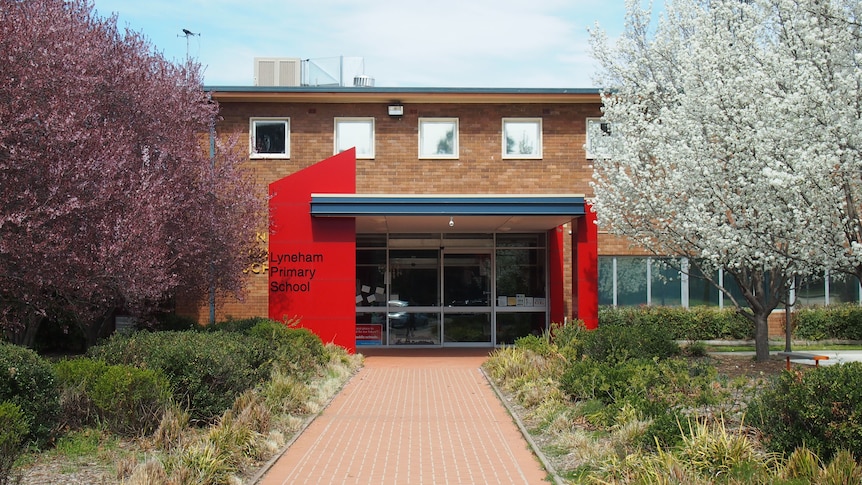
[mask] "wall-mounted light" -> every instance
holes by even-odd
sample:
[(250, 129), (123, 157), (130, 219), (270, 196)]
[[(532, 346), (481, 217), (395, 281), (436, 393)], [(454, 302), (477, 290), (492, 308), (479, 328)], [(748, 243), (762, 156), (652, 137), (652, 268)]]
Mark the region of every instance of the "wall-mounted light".
[(388, 106), (388, 112), (389, 116), (398, 117), (403, 116), (404, 112), (404, 108), (403, 105), (397, 104), (393, 104)]
[(450, 216), (449, 227), (454, 227), (454, 220), (452, 216)]

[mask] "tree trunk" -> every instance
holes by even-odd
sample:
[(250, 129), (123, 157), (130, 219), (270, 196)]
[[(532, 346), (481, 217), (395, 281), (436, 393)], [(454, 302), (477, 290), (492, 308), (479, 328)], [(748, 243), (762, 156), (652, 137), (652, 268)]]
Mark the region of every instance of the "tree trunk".
[(769, 335), (768, 320), (769, 312), (757, 312), (752, 315), (755, 327), (755, 340), (756, 362), (764, 362), (770, 359), (769, 342)]
[(97, 344), (100, 338), (104, 336), (110, 323), (112, 323), (114, 312), (112, 311), (99, 318), (95, 318), (91, 323), (83, 328), (83, 332), (85, 336), (85, 345), (87, 349)]

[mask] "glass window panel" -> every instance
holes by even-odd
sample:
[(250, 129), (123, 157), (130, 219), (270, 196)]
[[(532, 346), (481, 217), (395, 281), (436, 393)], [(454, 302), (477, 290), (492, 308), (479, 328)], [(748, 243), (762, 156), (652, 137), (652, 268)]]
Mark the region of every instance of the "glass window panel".
[(503, 158), (542, 158), (542, 119), (511, 119), (503, 119)]
[(678, 260), (673, 260), (653, 259), (651, 262), (651, 283), (650, 287), (651, 295), (651, 304), (662, 306), (681, 306), (681, 280)]
[(498, 345), (514, 344), (515, 340), (522, 337), (530, 335), (542, 335), (546, 330), (546, 314), (543, 312), (519, 312), (517, 313), (498, 313), (496, 320), (496, 336)]
[(825, 278), (822, 276), (809, 276), (800, 280), (796, 292), (797, 299), (795, 303), (802, 305), (826, 305), (825, 292)]
[(830, 304), (845, 303), (859, 303), (859, 281), (855, 276), (844, 273), (834, 273), (829, 276), (830, 287), (829, 288)]
[(647, 259), (640, 257), (617, 257), (617, 287), (618, 295), (617, 302), (618, 306), (630, 306), (645, 305), (647, 302)]
[(491, 342), (491, 319), (489, 313), (466, 313), (462, 314), (455, 313), (444, 315), (444, 342)]
[(613, 296), (613, 257), (598, 257), (598, 283), (599, 305), (613, 305), (614, 301)]
[(435, 306), (440, 304), (439, 292), (440, 288), (439, 273), (439, 250), (390, 250), (390, 268), (391, 276), (390, 299), (407, 302), (408, 306)]
[(386, 235), (380, 234), (356, 234), (356, 244), (357, 248), (385, 248), (387, 243)]
[(386, 302), (385, 285), (385, 275), (386, 253), (385, 249), (379, 249), (375, 250), (357, 250), (356, 255), (357, 264), (356, 269), (356, 305), (359, 307), (374, 306), (385, 306)]
[[(690, 264), (688, 277), (689, 297), (689, 306), (718, 306), (719, 302), (719, 289), (712, 283), (704, 277), (704, 274), (699, 267)], [(718, 274), (717, 271), (712, 275), (713, 281), (718, 281)]]
[(335, 154), (339, 153), (354, 147), (356, 148), (356, 157), (362, 159), (369, 159), (374, 158), (375, 154), (374, 149), (374, 118), (336, 118), (335, 123)]
[(284, 118), (280, 119), (251, 119), (251, 155), (262, 158), (289, 158), (289, 119)]
[(506, 298), (507, 306), (511, 306), (509, 299), (521, 295), (531, 298), (546, 298), (545, 286), (546, 278), (545, 249), (497, 249), (496, 254), (496, 295), (499, 303), (501, 297)]
[(450, 306), (490, 306), (491, 254), (452, 254), (444, 255), (444, 304)]
[(458, 158), (458, 126), (457, 119), (419, 119), (419, 158)]
[(513, 247), (540, 248), (545, 247), (546, 237), (544, 233), (538, 233), (536, 234), (498, 234), (496, 243), (498, 247)]
[[(743, 296), (742, 292), (735, 278), (731, 274), (724, 270), (723, 279), (723, 283), (724, 287), (742, 307), (746, 308), (748, 307), (748, 303)], [(722, 294), (725, 306), (732, 306), (733, 302), (730, 298)]]
[(396, 307), (390, 307), (389, 318), (389, 345), (440, 345), (440, 326), (439, 313), (402, 311)]

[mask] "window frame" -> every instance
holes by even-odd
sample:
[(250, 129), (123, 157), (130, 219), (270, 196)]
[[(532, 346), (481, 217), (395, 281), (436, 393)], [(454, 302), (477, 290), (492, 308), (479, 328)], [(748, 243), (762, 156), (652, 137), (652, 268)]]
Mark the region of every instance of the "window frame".
[[(333, 154), (337, 154), (355, 146), (357, 147), (356, 154), (357, 159), (375, 159), (375, 117), (334, 117), (334, 124), (333, 149)], [(340, 132), (339, 127), (343, 124), (365, 124), (367, 123), (370, 127), (369, 139), (367, 141), (370, 148), (370, 152), (361, 152), (358, 145), (351, 145), (347, 148), (339, 149)]]
[[(251, 117), (249, 123), (249, 157), (252, 159), (290, 159), (290, 117)], [(285, 139), (284, 142), (284, 152), (274, 153), (257, 152), (256, 142), (257, 136), (257, 122), (272, 124), (279, 122), (283, 123)]]
[[(502, 144), (501, 151), (503, 159), (543, 159), (543, 127), (542, 118), (510, 118), (502, 118)], [(508, 145), (508, 132), (507, 127), (510, 123), (512, 125), (519, 124), (524, 125), (529, 124), (533, 124), (536, 130), (533, 141), (537, 147), (534, 153), (508, 153), (507, 149)], [(528, 135), (524, 129), (521, 133), (523, 135)]]
[[(419, 118), (418, 123), (418, 159), (459, 159), (459, 118), (455, 117), (430, 117), (428, 118)], [(433, 124), (442, 124), (451, 122), (453, 134), (452, 149), (452, 154), (428, 153), (423, 153), (423, 142), (426, 137), (426, 133), (425, 126)], [(437, 141), (442, 141), (438, 136)]]
[[(613, 124), (600, 117), (592, 117), (590, 118), (586, 118), (586, 142), (584, 146), (587, 159), (595, 159), (601, 157), (608, 156), (607, 148), (597, 147), (593, 146), (594, 133), (603, 132), (607, 133), (607, 135), (600, 135), (610, 137), (614, 136)], [(608, 132), (603, 129), (601, 125), (607, 125), (610, 131)], [(598, 124), (598, 129), (594, 128)]]

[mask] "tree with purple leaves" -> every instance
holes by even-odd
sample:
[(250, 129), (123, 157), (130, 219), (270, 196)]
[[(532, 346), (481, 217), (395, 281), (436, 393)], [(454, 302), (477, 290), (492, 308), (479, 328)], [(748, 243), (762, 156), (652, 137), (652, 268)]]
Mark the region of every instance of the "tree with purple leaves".
[(222, 140), (213, 132), (219, 108), (201, 87), (199, 65), (190, 61), (175, 65), (156, 52), (141, 34), (117, 29), (116, 17), (100, 18), (87, 0), (0, 0), (0, 325), (6, 336), (19, 344), (31, 344), (41, 322), (50, 319), (77, 324), (92, 344), (117, 310), (146, 318), (165, 301), (179, 294), (204, 299), (212, 292), (242, 293), (243, 271), (255, 249), (254, 232), (261, 224), (265, 200), (242, 165), (244, 159), (231, 140)]

